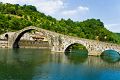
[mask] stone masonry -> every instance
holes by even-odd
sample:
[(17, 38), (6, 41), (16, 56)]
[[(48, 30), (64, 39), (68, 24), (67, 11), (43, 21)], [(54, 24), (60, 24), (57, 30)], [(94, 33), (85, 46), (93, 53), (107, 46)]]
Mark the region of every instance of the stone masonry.
[(101, 42), (99, 41), (86, 39), (80, 38), (69, 36), (68, 36), (54, 32), (43, 29), (36, 27), (32, 26), (28, 26), (30, 27), (27, 27), (21, 30), (15, 32), (11, 34), (8, 33), (7, 36), (8, 34), (8, 48), (14, 48), (18, 47), (18, 43), (21, 37), (27, 32), (32, 31), (30, 30), (35, 30), (40, 32), (44, 34), (44, 35), (47, 39), (49, 44), (49, 49), (50, 47), (51, 51), (58, 52), (64, 52), (67, 48), (68, 47), (72, 45), (73, 44), (77, 43), (82, 45), (85, 46), (88, 51), (88, 55), (100, 55), (103, 51), (111, 49), (112, 50), (114, 50), (120, 52), (120, 45), (115, 44), (111, 43)]

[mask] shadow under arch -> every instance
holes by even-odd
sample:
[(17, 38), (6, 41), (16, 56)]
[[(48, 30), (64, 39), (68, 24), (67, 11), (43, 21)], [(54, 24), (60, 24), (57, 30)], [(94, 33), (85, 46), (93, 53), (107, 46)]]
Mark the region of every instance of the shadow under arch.
[(73, 43), (69, 45), (68, 45), (65, 50), (64, 53), (65, 51), (65, 55), (67, 55), (72, 52), (76, 52), (74, 51), (79, 50), (81, 53), (81, 51), (85, 51), (87, 54), (88, 56), (88, 51), (86, 47), (82, 44), (78, 43)]
[(103, 61), (110, 63), (114, 63), (120, 61), (120, 53), (114, 50), (110, 49), (103, 51), (100, 56)]
[(9, 35), (7, 34), (5, 34), (5, 39), (7, 39), (8, 41)]
[[(20, 33), (19, 34), (16, 38), (14, 42), (13, 43), (12, 47), (15, 48), (19, 48), (19, 45), (18, 44), (21, 38), (24, 34), (33, 30), (38, 31), (37, 29), (28, 29), (26, 30), (25, 30)], [(46, 38), (47, 38), (44, 32), (40, 31), (42, 34), (43, 32), (43, 36), (44, 34)], [(49, 44), (49, 41), (48, 42)]]
[(19, 42), (22, 36), (26, 33), (30, 31), (34, 30), (36, 29), (30, 29), (26, 30), (20, 33), (15, 40), (13, 44), (13, 48), (19, 48), (18, 42)]

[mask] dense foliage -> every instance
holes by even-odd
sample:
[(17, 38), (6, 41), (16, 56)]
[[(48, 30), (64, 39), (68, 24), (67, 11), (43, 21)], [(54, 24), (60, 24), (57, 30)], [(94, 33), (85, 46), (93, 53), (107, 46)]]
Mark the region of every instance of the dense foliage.
[(119, 37), (120, 37), (120, 33), (116, 33)]
[(107, 30), (104, 26), (103, 22), (100, 21), (100, 19), (89, 19), (82, 22), (75, 22), (70, 19), (66, 20), (65, 19), (57, 20), (48, 15), (47, 17), (44, 13), (42, 13), (37, 11), (36, 7), (31, 5), (25, 5), (21, 6), (18, 4), (13, 4), (5, 3), (7, 4), (0, 3), (0, 34), (10, 31), (14, 31), (22, 29), (25, 27), (32, 26), (30, 25), (34, 26), (49, 30), (53, 31), (67, 35), (78, 37), (97, 40), (104, 41), (106, 41), (116, 43), (120, 43), (120, 37), (118, 35), (111, 32)]

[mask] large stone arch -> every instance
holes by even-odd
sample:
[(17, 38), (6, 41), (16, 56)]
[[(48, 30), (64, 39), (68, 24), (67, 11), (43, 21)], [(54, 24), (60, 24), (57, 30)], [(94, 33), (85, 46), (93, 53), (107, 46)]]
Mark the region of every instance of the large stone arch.
[(18, 35), (15, 39), (13, 44), (13, 48), (18, 48), (18, 46), (19, 48), (18, 43), (23, 35), (28, 32), (32, 30), (36, 30), (34, 29), (27, 29), (29, 30), (25, 30), (19, 34)]
[(32, 26), (29, 27), (27, 27), (21, 30), (14, 33), (11, 37), (11, 38), (8, 39), (8, 47), (11, 48), (17, 48), (18, 46), (18, 42), (19, 42), (21, 37), (26, 33), (32, 30), (41, 31), (39, 32), (43, 33), (43, 34), (48, 40), (48, 44), (49, 42), (50, 47), (52, 47), (51, 41), (52, 43), (51, 39), (52, 35), (51, 37), (52, 33), (51, 35), (50, 33), (43, 30), (43, 29)]

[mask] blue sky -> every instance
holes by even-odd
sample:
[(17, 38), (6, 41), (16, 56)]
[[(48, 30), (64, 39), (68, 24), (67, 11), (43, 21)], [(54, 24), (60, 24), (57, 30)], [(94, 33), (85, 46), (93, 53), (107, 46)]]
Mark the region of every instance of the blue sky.
[(75, 21), (81, 21), (92, 18), (100, 19), (103, 23), (104, 22), (106, 28), (110, 30), (111, 31), (115, 32), (119, 32), (120, 34), (120, 0), (0, 0), (1, 2), (8, 3), (18, 4), (22, 5), (27, 4), (36, 6), (38, 11), (45, 13), (46, 15), (50, 15), (58, 19), (65, 18), (63, 19), (67, 19), (70, 18)]

